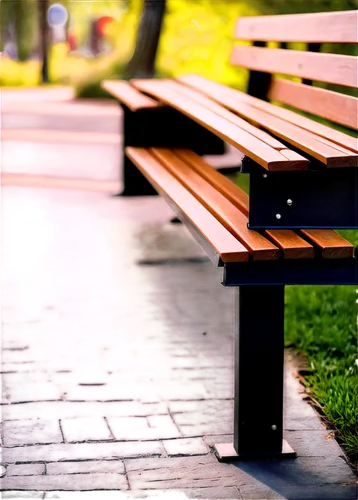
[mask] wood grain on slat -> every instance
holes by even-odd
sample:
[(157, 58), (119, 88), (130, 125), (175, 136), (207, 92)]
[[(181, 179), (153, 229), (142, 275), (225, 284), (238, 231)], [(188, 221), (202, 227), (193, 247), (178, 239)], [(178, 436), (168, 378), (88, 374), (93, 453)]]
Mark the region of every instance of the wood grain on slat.
[(290, 161), (277, 151), (241, 128), (230, 122), (208, 109), (204, 106), (178, 93), (167, 86), (165, 80), (134, 80), (133, 85), (140, 90), (145, 92), (168, 104), (194, 120), (226, 141), (235, 146), (266, 169), (286, 170), (297, 169), (307, 169), (307, 161)]
[[(173, 81), (168, 81), (167, 85), (171, 87), (175, 92), (180, 93), (201, 104), (212, 111), (251, 134), (276, 150), (287, 159), (293, 162), (298, 162), (297, 165), (298, 169), (302, 170), (304, 163), (308, 169), (308, 160), (301, 155), (287, 148), (286, 146), (266, 132), (252, 125), (246, 121), (198, 91)], [(291, 163), (291, 169), (295, 169), (295, 163)]]
[(358, 61), (357, 57), (344, 55), (321, 53), (317, 53), (294, 50), (276, 49), (272, 49), (260, 47), (235, 46), (232, 53), (231, 62), (234, 65), (241, 66), (253, 70), (271, 73), (278, 73), (300, 77), (311, 80), (324, 82), (356, 88), (358, 83)]
[[(234, 205), (247, 216), (249, 212), (249, 196), (236, 185), (227, 178), (222, 175), (209, 166), (202, 158), (190, 150), (174, 149), (173, 152), (189, 164), (193, 168)], [(283, 255), (285, 259), (313, 258), (314, 254), (314, 248), (306, 241), (299, 236), (294, 231), (286, 230), (267, 230), (263, 233), (269, 236), (274, 243), (283, 251)]]
[(220, 99), (226, 106), (251, 122), (267, 129), (274, 133), (274, 134), (319, 160), (329, 167), (346, 167), (358, 165), (358, 156), (356, 155), (347, 153), (335, 148), (335, 144), (331, 145), (312, 133), (282, 119), (270, 114), (260, 108), (255, 108), (248, 104), (240, 101), (235, 101), (230, 98), (224, 98), (224, 102)]
[[(287, 149), (286, 146), (281, 143), (276, 139), (264, 131), (259, 129), (236, 115), (198, 91), (190, 88), (174, 81), (168, 81), (167, 85), (177, 92), (201, 104), (215, 113), (253, 135), (276, 150), (280, 151), (283, 149)], [(305, 160), (302, 156), (301, 160)]]
[(172, 151), (180, 158), (190, 165), (194, 170), (211, 184), (237, 208), (245, 215), (248, 216), (249, 210), (249, 196), (241, 189), (226, 177), (221, 174), (209, 165), (199, 156), (191, 150), (183, 149), (173, 149)]
[(266, 230), (265, 233), (270, 237), (272, 241), (276, 244), (283, 250), (284, 254), (284, 258), (289, 259), (305, 259), (314, 257), (314, 250), (313, 246), (306, 241), (293, 231), (289, 230)]
[(180, 182), (173, 177), (147, 149), (128, 147), (126, 150), (127, 155), (133, 162), (150, 181), (155, 186), (163, 190), (176, 204), (182, 208), (188, 218), (198, 231), (203, 234), (224, 262), (243, 262), (249, 260), (249, 253), (243, 245), (228, 231), (223, 226), (203, 205), (182, 186)]
[(133, 111), (145, 108), (149, 109), (154, 108), (161, 106), (161, 104), (149, 97), (142, 94), (132, 86), (127, 81), (117, 80), (108, 80), (101, 83), (101, 87), (114, 96), (121, 102)]
[(325, 43), (358, 43), (358, 29), (357, 22), (358, 16), (357, 11), (352, 11), (302, 14), (271, 16), (243, 17), (239, 18), (236, 24), (235, 33), (236, 38), (243, 40), (266, 41), (302, 42)]
[[(249, 196), (245, 193), (235, 184), (212, 168), (199, 156), (190, 150), (178, 149), (172, 151), (192, 166), (200, 175), (206, 179), (241, 211), (248, 216), (249, 212)], [(263, 233), (271, 238), (276, 245), (283, 250), (284, 258), (289, 259), (310, 258), (314, 257), (314, 247), (292, 230), (274, 230), (264, 230)], [(315, 237), (310, 240), (317, 245), (323, 258), (329, 258), (336, 255), (339, 257), (352, 257), (351, 250), (353, 246), (332, 230), (305, 230), (305, 235), (309, 234)]]
[(224, 225), (226, 229), (232, 233), (249, 251), (254, 260), (270, 260), (279, 258), (279, 249), (256, 231), (250, 230), (247, 228), (248, 218), (241, 212), (236, 207), (184, 161), (168, 149), (151, 148), (151, 151), (181, 183), (194, 196)]
[(319, 247), (322, 251), (322, 256), (325, 258), (352, 258), (354, 255), (354, 246), (335, 232), (330, 230), (301, 230), (300, 232), (307, 237), (310, 242), (312, 242)]
[(295, 82), (279, 78), (274, 78), (270, 87), (268, 96), (270, 100), (277, 101), (321, 117), (357, 130), (358, 128), (358, 99), (348, 95), (342, 94), (325, 89), (302, 84)]
[[(309, 132), (318, 140), (322, 137), (335, 144), (330, 144), (334, 148), (336, 144), (345, 148), (352, 152), (353, 159), (358, 151), (358, 140), (355, 138), (309, 119), (294, 112), (250, 96), (244, 93), (196, 75), (187, 75), (179, 78), (179, 80), (193, 88), (200, 90), (207, 95), (229, 109), (235, 110), (235, 103), (238, 107), (240, 103), (249, 105), (281, 119), (297, 127), (297, 130), (302, 129)], [(355, 166), (356, 158), (351, 162)]]
[[(316, 138), (322, 143), (329, 146), (331, 148), (332, 148), (345, 155), (349, 155), (354, 159), (356, 154), (351, 151), (343, 146), (335, 143), (323, 137), (315, 135)], [(353, 165), (354, 166), (358, 166), (356, 161)]]

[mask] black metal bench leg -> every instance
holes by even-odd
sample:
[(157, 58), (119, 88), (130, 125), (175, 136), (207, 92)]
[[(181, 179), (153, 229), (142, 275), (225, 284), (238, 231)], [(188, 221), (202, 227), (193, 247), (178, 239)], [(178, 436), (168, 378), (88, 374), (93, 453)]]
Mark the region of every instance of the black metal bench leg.
[(227, 460), (241, 458), (273, 457), (295, 457), (295, 453), (283, 439), (283, 393), (284, 371), (284, 286), (241, 286), (237, 294), (236, 310), (238, 315), (236, 323), (235, 356), (235, 397), (234, 420), (234, 444), (215, 445), (215, 450), (219, 460)]
[(155, 113), (153, 110), (139, 110), (135, 112), (122, 105), (123, 112), (122, 131), (123, 136), (122, 155), (122, 179), (123, 189), (119, 196), (148, 196), (157, 194), (154, 188), (126, 155), (125, 150), (126, 146), (146, 147), (148, 142), (148, 129)]
[(123, 104), (122, 108), (123, 112), (122, 125), (123, 140), (122, 153), (122, 175), (123, 191), (118, 195), (125, 196), (142, 196), (157, 195), (156, 191), (148, 181), (125, 154), (126, 146), (150, 148), (148, 147), (186, 148), (191, 149), (199, 154), (223, 154), (225, 149), (223, 141), (204, 128), (172, 108), (162, 107), (151, 109), (141, 109), (133, 112)]

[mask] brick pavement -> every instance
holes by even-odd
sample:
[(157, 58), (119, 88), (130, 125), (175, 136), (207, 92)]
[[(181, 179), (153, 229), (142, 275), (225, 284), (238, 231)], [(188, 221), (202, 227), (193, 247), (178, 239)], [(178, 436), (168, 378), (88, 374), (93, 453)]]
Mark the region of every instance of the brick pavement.
[[(3, 256), (2, 406), (2, 462), (5, 476), (0, 480), (3, 498), (72, 498), (70, 490), (81, 498), (83, 490), (110, 490), (92, 498), (162, 497), (165, 492), (177, 492), (174, 498), (301, 499), (355, 498), (354, 477), (344, 460), (340, 449), (299, 392), (298, 381), (293, 377), (294, 363), (288, 357), (286, 366), (285, 437), (299, 454), (297, 460), (218, 463), (211, 451), (213, 443), (232, 441), (233, 417), (232, 399), (233, 313), (234, 290), (220, 287), (220, 271), (212, 266), (181, 226), (167, 224), (172, 212), (159, 198), (128, 199), (112, 198), (105, 193), (78, 190), (29, 188), (7, 185), (2, 188)], [(76, 175), (76, 163), (68, 161), (66, 168)], [(106, 174), (106, 180), (115, 180), (114, 174)], [(87, 492), (86, 499), (99, 492)], [(81, 143), (78, 151), (86, 151)]]

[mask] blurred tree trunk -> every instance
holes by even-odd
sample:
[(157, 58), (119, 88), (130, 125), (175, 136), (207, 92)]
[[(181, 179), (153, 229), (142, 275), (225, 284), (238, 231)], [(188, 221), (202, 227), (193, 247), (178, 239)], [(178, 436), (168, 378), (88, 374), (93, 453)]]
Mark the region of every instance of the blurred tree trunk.
[(154, 76), (155, 62), (165, 10), (166, 4), (166, 0), (144, 0), (143, 8), (137, 36), (135, 51), (124, 72), (127, 78), (150, 78)]
[(38, 0), (39, 29), (40, 39), (40, 50), (42, 59), (41, 70), (41, 79), (42, 83), (48, 83), (49, 79), (48, 74), (48, 56), (49, 34), (49, 28), (47, 20), (47, 13), (49, 6), (49, 0)]
[(14, 46), (14, 53), (13, 57), (23, 61), (28, 60), (31, 56), (33, 48), (34, 37), (35, 5), (33, 0), (7, 1), (2, 0), (0, 3), (0, 50), (3, 51), (6, 42), (13, 41), (16, 45), (16, 50)]

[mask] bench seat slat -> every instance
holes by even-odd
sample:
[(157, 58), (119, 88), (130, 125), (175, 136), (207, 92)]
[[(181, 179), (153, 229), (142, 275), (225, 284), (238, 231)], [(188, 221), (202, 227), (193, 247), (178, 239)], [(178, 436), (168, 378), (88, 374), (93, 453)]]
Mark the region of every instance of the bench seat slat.
[(303, 159), (301, 163), (297, 161), (290, 161), (277, 151), (261, 141), (249, 133), (211, 111), (204, 106), (191, 100), (167, 87), (164, 82), (157, 80), (136, 80), (132, 82), (136, 88), (151, 95), (177, 109), (220, 137), (238, 148), (266, 169), (287, 170), (303, 168), (301, 169), (307, 169), (307, 161)]
[(210, 243), (222, 260), (224, 262), (244, 262), (249, 260), (249, 253), (245, 247), (228, 231), (221, 224), (210, 212), (175, 179), (147, 149), (129, 147), (125, 149), (128, 156), (148, 179), (152, 182), (155, 187), (164, 191), (173, 201), (176, 204), (184, 210), (186, 215), (191, 222), (197, 229)]
[(161, 106), (161, 103), (149, 97), (144, 95), (138, 91), (126, 81), (120, 80), (107, 80), (102, 82), (101, 87), (114, 96), (121, 102), (127, 106), (131, 111), (137, 111), (141, 109), (151, 109), (156, 108)]
[(325, 139), (312, 133), (269, 113), (265, 110), (254, 107), (245, 99), (233, 99), (233, 97), (228, 91), (224, 92), (218, 92), (209, 90), (210, 96), (219, 102), (252, 122), (263, 126), (307, 153), (315, 157), (329, 167), (344, 166), (358, 166), (358, 156), (341, 147), (330, 143)]
[[(280, 151), (287, 148), (276, 139), (265, 132), (252, 125), (220, 105), (206, 96), (194, 90), (179, 84), (179, 83), (172, 80), (166, 80), (166, 85), (171, 88), (176, 92), (181, 94), (198, 103), (201, 104), (223, 118), (243, 129), (259, 139), (274, 149)], [(302, 161), (306, 159), (301, 157)]]
[(296, 125), (300, 128), (307, 130), (336, 144), (343, 146), (354, 153), (358, 153), (358, 142), (357, 138), (348, 135), (289, 110), (272, 104), (248, 95), (235, 89), (230, 88), (218, 83), (197, 75), (185, 75), (178, 78), (182, 82), (202, 92), (211, 97), (218, 102), (224, 104), (224, 100), (230, 99), (235, 102), (239, 100), (249, 104), (256, 108), (261, 109), (273, 115)]
[[(172, 201), (189, 222), (198, 230), (193, 234), (197, 237), (197, 232), (201, 233), (201, 243), (207, 241), (224, 262), (239, 262), (247, 260), (250, 252), (254, 260), (277, 260), (280, 248), (285, 259), (309, 259), (313, 257), (315, 247), (316, 253), (325, 259), (340, 258), (353, 258), (354, 246), (332, 230), (300, 230), (299, 234), (289, 230), (265, 230), (264, 234), (268, 236), (274, 245), (255, 231), (247, 229), (248, 197), (241, 189), (209, 166), (197, 155), (190, 150), (180, 149), (148, 148), (136, 148), (130, 147), (126, 149), (127, 155), (158, 190)], [(242, 254), (243, 248), (248, 253)]]
[(249, 230), (247, 226), (248, 218), (241, 212), (227, 199), (202, 177), (198, 174), (187, 164), (170, 150), (157, 148), (150, 149), (161, 162), (181, 183), (187, 189), (221, 222), (249, 251), (254, 260), (272, 260), (280, 257), (280, 253), (277, 247), (268, 240), (255, 231)]
[[(348, 150), (340, 146), (331, 143), (325, 139), (303, 130), (290, 123), (266, 113), (267, 112), (253, 107), (245, 103), (237, 102), (232, 103), (232, 99), (224, 98), (226, 106), (255, 124), (263, 126), (311, 155), (316, 157), (328, 166), (351, 166), (351, 162), (355, 163), (349, 158), (354, 155)], [(203, 103), (208, 109), (211, 109), (234, 123), (235, 119), (225, 115), (221, 111), (221, 106), (216, 107), (212, 105), (212, 101), (204, 96), (204, 100), (199, 92), (195, 91), (191, 94), (194, 101)], [(272, 146), (276, 149), (280, 148), (280, 153), (289, 159), (299, 161), (304, 158), (296, 152), (290, 150), (279, 142)], [(175, 86), (174, 89), (181, 93), (181, 86)], [(267, 133), (260, 131), (265, 136), (259, 138), (265, 141)], [(355, 162), (358, 165), (358, 155)], [(258, 129), (254, 126), (254, 130)]]
[(322, 250), (322, 256), (325, 258), (353, 258), (354, 254), (354, 246), (338, 234), (333, 231), (329, 230), (301, 230), (301, 233), (305, 235), (311, 243), (312, 242)]
[[(249, 212), (249, 196), (230, 180), (219, 173), (211, 167), (199, 156), (189, 150), (174, 149), (173, 152), (188, 163), (200, 175), (204, 178), (230, 201), (234, 205), (248, 217)], [(284, 258), (289, 259), (314, 258), (314, 247), (293, 231), (287, 230), (265, 230), (264, 234), (268, 236), (283, 252)]]
[[(208, 109), (209, 109), (223, 118), (243, 129), (250, 133), (282, 154), (288, 148), (286, 146), (270, 135), (266, 132), (254, 126), (203, 94), (195, 90), (180, 84), (178, 82), (171, 80), (166, 80), (166, 85), (181, 94), (203, 105)], [(307, 159), (291, 151), (296, 156), (297, 160), (304, 161)]]
[[(291, 230), (282, 230), (276, 229), (263, 231), (277, 246), (283, 250), (284, 258), (289, 259), (294, 259), (313, 258), (315, 249), (311, 246), (315, 244), (317, 252), (324, 258), (343, 258), (352, 257), (353, 253), (353, 245), (332, 230), (301, 230), (297, 233)], [(196, 172), (206, 179), (233, 204), (247, 216), (249, 212), (249, 196), (230, 180), (219, 173), (211, 167), (199, 156), (190, 150), (174, 149), (174, 153), (192, 166)], [(303, 235), (310, 240), (310, 244), (300, 236)]]
[(250, 121), (256, 124), (260, 124), (281, 138), (287, 141), (308, 154), (316, 158), (328, 167), (343, 167), (358, 166), (358, 156), (350, 153), (339, 146), (332, 145), (325, 139), (317, 136), (306, 130), (301, 129), (295, 125), (270, 114), (265, 111), (255, 108), (245, 103), (238, 102), (231, 105), (233, 110)]
[(251, 70), (282, 74), (300, 77), (307, 79), (356, 88), (358, 85), (358, 69), (357, 58), (353, 56), (334, 54), (308, 52), (295, 50), (279, 49), (272, 49), (261, 47), (249, 46), (235, 46), (233, 50), (230, 62), (234, 65), (244, 67)]

